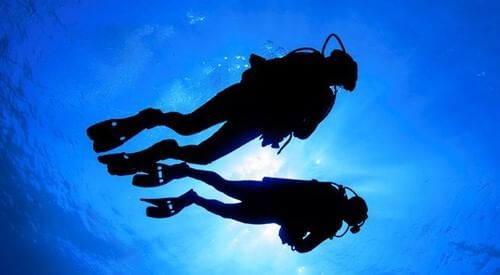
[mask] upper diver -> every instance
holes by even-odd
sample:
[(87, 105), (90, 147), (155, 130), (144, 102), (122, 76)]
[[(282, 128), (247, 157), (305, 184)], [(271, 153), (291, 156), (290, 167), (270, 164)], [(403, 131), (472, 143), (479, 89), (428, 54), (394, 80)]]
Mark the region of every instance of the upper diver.
[[(365, 201), (350, 188), (331, 182), (311, 181), (265, 177), (262, 181), (243, 180), (243, 181), (226, 180), (214, 172), (194, 169), (184, 163), (174, 165), (154, 164), (134, 176), (132, 184), (142, 187), (151, 187), (163, 185), (175, 179), (190, 177), (206, 183), (223, 193), (240, 201), (236, 203), (226, 203), (201, 197), (195, 191), (191, 190), (178, 197), (149, 199), (140, 199), (151, 204), (146, 210), (148, 217), (164, 218), (173, 216), (189, 205), (194, 204), (199, 206), (214, 214), (249, 224), (265, 224), (274, 223), (280, 226), (279, 235), (283, 244), (288, 244), (292, 250), (302, 253), (310, 251), (326, 240), (335, 237), (342, 237), (349, 228), (352, 233), (357, 233), (368, 217), (368, 209)], [(342, 226), (343, 220), (348, 226), (342, 234), (336, 235)], [(355, 195), (348, 198), (346, 190), (350, 191)]]
[[(148, 108), (131, 117), (119, 119), (111, 119), (95, 124), (87, 129), (88, 136), (94, 141), (93, 147), (96, 152), (105, 152), (121, 145), (143, 130), (165, 125), (181, 135), (192, 135), (224, 121), (224, 123), (212, 136), (197, 145), (179, 146), (174, 139), (166, 139), (142, 151), (134, 153), (123, 153), (103, 155), (98, 158), (101, 163), (106, 164), (109, 172), (116, 175), (127, 175), (136, 173), (141, 167), (145, 167), (160, 160), (170, 158), (197, 164), (207, 164), (222, 157), (252, 140), (260, 136), (263, 146), (270, 145), (281, 150), (285, 147), (293, 136), (303, 140), (311, 135), (318, 125), (328, 114), (334, 105), (338, 86), (353, 92), (357, 79), (357, 64), (345, 50), (344, 46), (337, 34), (331, 33), (325, 41), (321, 52), (312, 48), (300, 48), (292, 51), (283, 57), (267, 60), (253, 53), (249, 59), (251, 67), (243, 72), (241, 81), (223, 90), (203, 105), (191, 113), (183, 114), (176, 112), (163, 112), (157, 109)], [(323, 55), (331, 37), (335, 37), (342, 48), (333, 50), (329, 56)], [(280, 148), (280, 144), (288, 135), (288, 138)]]

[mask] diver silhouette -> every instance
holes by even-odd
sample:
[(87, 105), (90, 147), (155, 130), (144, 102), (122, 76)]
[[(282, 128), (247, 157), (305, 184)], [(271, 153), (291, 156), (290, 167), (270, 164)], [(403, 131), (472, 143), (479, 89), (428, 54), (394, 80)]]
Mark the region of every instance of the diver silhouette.
[[(142, 151), (134, 153), (119, 153), (98, 156), (99, 161), (107, 165), (109, 173), (117, 175), (128, 175), (136, 173), (140, 168), (164, 159), (176, 159), (195, 164), (207, 164), (224, 156), (259, 136), (262, 140), (262, 146), (270, 145), (274, 148), (279, 148), (282, 141), (288, 136), (278, 153), (285, 147), (293, 136), (302, 139), (308, 138), (331, 110), (336, 100), (337, 86), (341, 86), (348, 91), (354, 91), (357, 79), (357, 64), (346, 51), (339, 37), (335, 34), (330, 34), (325, 41), (321, 52), (311, 48), (299, 48), (282, 57), (268, 60), (254, 54), (250, 56), (250, 68), (243, 72), (241, 81), (225, 89), (189, 115), (176, 112), (163, 112), (157, 109), (148, 108), (131, 117), (119, 119), (111, 119), (95, 124), (87, 129), (87, 134), (93, 141), (93, 147), (96, 152), (101, 153), (118, 147), (143, 130), (165, 125), (181, 135), (192, 135), (223, 122), (222, 126), (209, 138), (197, 145), (179, 146), (174, 139), (166, 139)], [(324, 53), (330, 37), (336, 37), (342, 49), (334, 49), (327, 58)]]
[[(155, 164), (133, 177), (133, 184), (142, 187), (151, 187), (165, 184), (172, 180), (187, 177), (193, 178), (206, 183), (223, 193), (241, 201), (229, 204), (201, 197), (192, 189), (177, 198), (140, 199), (153, 205), (146, 208), (147, 216), (155, 218), (165, 218), (173, 216), (189, 205), (194, 204), (199, 206), (214, 214), (248, 224), (265, 224), (274, 223), (280, 225), (279, 235), (283, 244), (287, 244), (294, 250), (302, 253), (310, 251), (325, 240), (344, 236), (349, 228), (352, 233), (357, 233), (367, 218), (368, 209), (365, 201), (350, 188), (331, 182), (326, 182), (273, 178), (264, 177), (262, 181), (230, 181), (223, 178), (215, 172), (193, 169), (185, 163), (173, 165)], [(348, 226), (342, 234), (336, 235), (342, 226), (344, 220)], [(346, 189), (355, 195), (348, 199)]]

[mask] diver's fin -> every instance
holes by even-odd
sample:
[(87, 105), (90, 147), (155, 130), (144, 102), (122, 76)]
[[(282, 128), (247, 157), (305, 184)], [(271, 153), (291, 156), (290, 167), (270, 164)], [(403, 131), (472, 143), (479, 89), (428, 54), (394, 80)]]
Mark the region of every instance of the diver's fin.
[(142, 130), (156, 126), (162, 118), (163, 114), (160, 110), (156, 109), (148, 108), (131, 117), (119, 119), (111, 119), (95, 124), (87, 129), (87, 134), (90, 139), (94, 141), (93, 148), (95, 152), (104, 152), (115, 148), (125, 143), (131, 138), (141, 132)]
[(178, 197), (165, 198), (151, 199), (139, 199), (142, 201), (149, 203), (153, 205), (146, 208), (146, 216), (154, 218), (166, 218), (174, 216), (187, 206), (193, 202), (188, 198), (194, 194), (194, 192), (191, 188), (191, 190), (182, 195)]
[(129, 175), (137, 173), (139, 169), (137, 164), (130, 158), (128, 154), (124, 153), (113, 154), (103, 155), (98, 157), (98, 161), (106, 165), (109, 173), (113, 175)]
[(146, 173), (144, 174), (138, 174), (133, 177), (132, 185), (140, 187), (155, 187), (163, 185), (169, 182), (174, 179), (180, 178), (185, 176), (186, 170), (190, 168), (185, 162), (173, 165), (156, 164), (149, 168), (145, 169), (138, 169), (141, 171)]
[(165, 205), (167, 200), (172, 199), (170, 198), (152, 198), (154, 199), (148, 198), (141, 198), (140, 201), (143, 201), (148, 203), (151, 204), (155, 205), (157, 207), (163, 207)]

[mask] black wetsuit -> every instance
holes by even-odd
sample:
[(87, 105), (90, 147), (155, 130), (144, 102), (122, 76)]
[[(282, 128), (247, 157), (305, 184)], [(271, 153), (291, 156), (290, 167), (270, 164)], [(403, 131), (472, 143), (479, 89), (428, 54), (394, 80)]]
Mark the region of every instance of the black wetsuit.
[(191, 134), (199, 132), (221, 122), (225, 122), (221, 128), (213, 135), (198, 145), (186, 146), (172, 157), (192, 163), (206, 164), (231, 152), (254, 138), (261, 136), (263, 147), (270, 144), (277, 148), (279, 143), (290, 134), (301, 139), (309, 137), (319, 124), (329, 113), (335, 102), (335, 95), (330, 88), (326, 80), (325, 71), (326, 61), (320, 53), (294, 53), (285, 57), (267, 60), (252, 54), (250, 60), (252, 67), (243, 73), (241, 82), (231, 86), (219, 93), (191, 114), (167, 113), (168, 117), (165, 124), (176, 131), (183, 134)]
[(280, 236), (283, 242), (289, 244), (294, 249), (300, 252), (308, 252), (325, 240), (334, 236), (342, 225), (342, 218), (343, 204), (346, 200), (344, 194), (329, 183), (325, 182), (295, 180), (274, 178), (265, 178), (261, 181), (226, 181), (215, 173), (198, 170), (189, 176), (206, 182), (225, 194), (241, 201), (238, 203), (228, 204), (217, 201), (200, 198), (196, 203), (211, 212), (220, 216), (251, 224), (262, 224), (275, 223), (281, 225)]
[[(123, 175), (136, 173), (140, 168), (164, 159), (176, 159), (191, 163), (207, 164), (224, 156), (258, 137), (262, 137), (262, 146), (270, 145), (277, 149), (282, 141), (291, 134), (299, 139), (305, 139), (311, 135), (319, 124), (329, 113), (335, 102), (336, 94), (330, 89), (328, 79), (327, 60), (319, 52), (293, 52), (284, 57), (267, 60), (254, 54), (250, 58), (251, 68), (245, 71), (240, 82), (227, 88), (219, 93), (193, 112), (188, 114), (173, 112), (163, 113), (159, 110), (149, 110), (149, 117), (138, 115), (132, 118), (138, 121), (130, 132), (136, 134), (145, 127), (150, 128), (160, 125), (164, 125), (183, 135), (191, 135), (202, 131), (220, 123), (224, 124), (211, 136), (197, 145), (180, 146), (172, 139), (164, 140), (141, 152), (122, 154), (112, 154), (99, 157), (99, 161), (108, 165), (108, 169), (112, 174)], [(107, 127), (106, 122), (99, 123)]]

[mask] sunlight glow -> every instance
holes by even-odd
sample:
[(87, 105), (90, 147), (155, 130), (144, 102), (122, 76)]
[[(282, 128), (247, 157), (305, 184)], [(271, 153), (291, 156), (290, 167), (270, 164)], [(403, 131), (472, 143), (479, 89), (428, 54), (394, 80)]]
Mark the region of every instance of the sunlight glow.
[[(277, 224), (269, 224), (254, 226), (248, 226), (232, 221), (226, 226), (225, 234), (232, 235), (232, 240), (228, 247), (229, 251), (238, 247), (241, 253), (245, 253), (247, 257), (257, 257), (256, 251), (266, 247), (268, 252), (273, 251), (274, 255), (282, 254), (283, 247), (278, 235), (279, 227)], [(271, 150), (260, 149), (253, 152), (243, 155), (240, 160), (236, 161), (226, 169), (236, 178), (248, 180), (260, 180), (264, 177), (273, 176), (277, 174), (283, 166), (284, 162), (275, 152)]]
[(259, 180), (266, 176), (273, 176), (280, 170), (283, 165), (283, 161), (273, 152), (269, 150), (258, 150), (257, 152), (249, 154), (243, 157), (243, 161), (239, 162), (242, 164), (237, 165), (232, 169), (238, 177), (246, 179), (255, 179)]
[(259, 230), (261, 231), (261, 237), (267, 241), (273, 240), (273, 242), (277, 238), (279, 230), (279, 226), (275, 224), (268, 224), (261, 226)]

